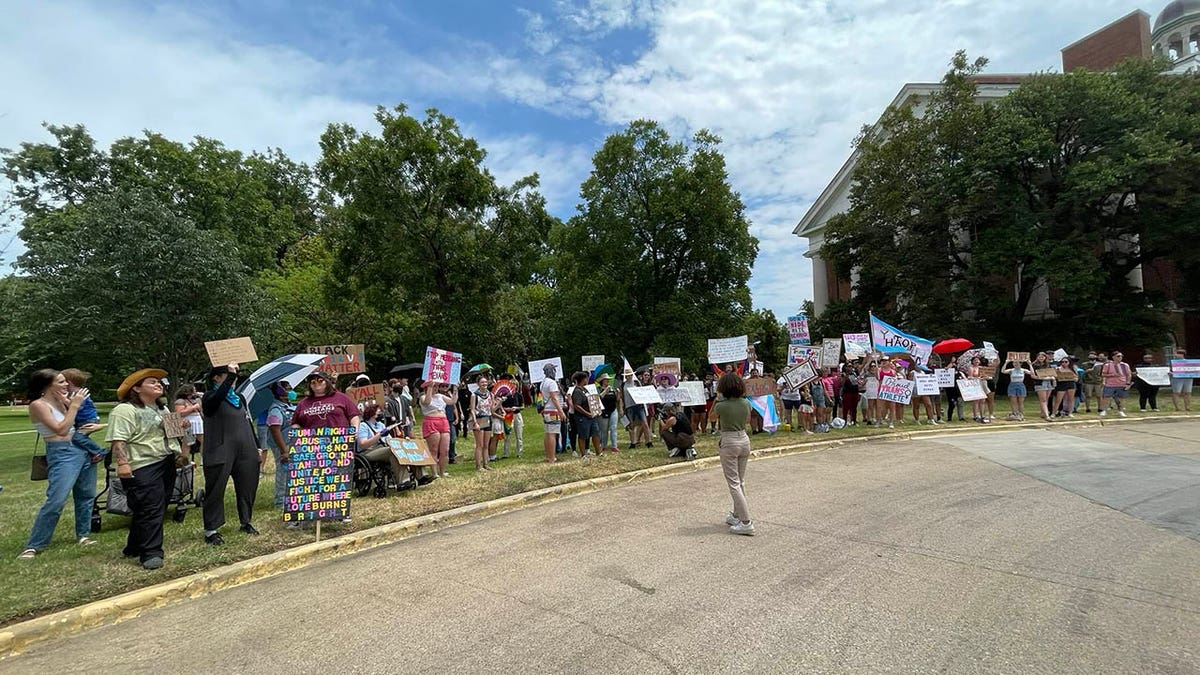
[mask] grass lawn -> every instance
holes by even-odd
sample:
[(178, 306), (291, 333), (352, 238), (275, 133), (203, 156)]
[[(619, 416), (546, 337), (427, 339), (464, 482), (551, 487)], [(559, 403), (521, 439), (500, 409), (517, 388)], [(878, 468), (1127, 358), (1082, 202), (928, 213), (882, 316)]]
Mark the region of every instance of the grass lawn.
[[(0, 409), (0, 539), (0, 622), (4, 625), (171, 579), (312, 541), (313, 531), (285, 529), (280, 512), (272, 508), (273, 469), (269, 458), (258, 491), (254, 523), (262, 534), (254, 538), (238, 532), (232, 486), (226, 492), (225, 547), (208, 547), (203, 541), (200, 509), (190, 509), (183, 524), (167, 520), (165, 528), (165, 567), (152, 573), (121, 556), (129, 519), (105, 513), (97, 545), (83, 549), (74, 543), (73, 517), (69, 498), (50, 547), (31, 561), (15, 559), (27, 540), (34, 516), (44, 499), (45, 484), (28, 480), (34, 438), (24, 406)], [(353, 523), (325, 523), (322, 532), (331, 536), (531, 490), (670, 463), (661, 442), (651, 449), (623, 450), (618, 454), (583, 460), (568, 457), (553, 465), (542, 463), (542, 424), (535, 410), (526, 410), (524, 457), (496, 462), (492, 471), (476, 475), (470, 439), (457, 438), (458, 464), (450, 466), (451, 477), (421, 488), (381, 497), (354, 498), (352, 506)], [(751, 447), (759, 448), (887, 433), (886, 429), (858, 427), (809, 436), (798, 432), (754, 435)], [(705, 436), (697, 444), (701, 457), (716, 455), (716, 437)], [(1036, 399), (1027, 402), (1026, 417), (1035, 422), (1038, 417)], [(998, 418), (1008, 414), (1007, 400), (997, 402)], [(196, 491), (203, 487), (202, 471), (196, 469)], [(954, 423), (950, 427), (979, 427), (974, 422)], [(913, 426), (910, 418), (900, 429), (929, 428)], [(723, 503), (724, 495), (713, 494), (715, 504)], [(112, 407), (100, 405), (102, 414)]]

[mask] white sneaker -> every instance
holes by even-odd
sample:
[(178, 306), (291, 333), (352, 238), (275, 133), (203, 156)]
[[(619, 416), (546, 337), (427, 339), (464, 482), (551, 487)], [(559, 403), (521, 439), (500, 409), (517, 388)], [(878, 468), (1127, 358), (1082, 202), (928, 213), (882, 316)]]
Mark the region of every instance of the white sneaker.
[(888, 426), (889, 429), (894, 429), (894, 425), (893, 423), (889, 423)]
[(741, 521), (731, 512), (727, 514), (725, 521), (727, 525), (732, 526), (739, 525)]
[(744, 523), (739, 522), (739, 523), (730, 527), (731, 533), (748, 536), (753, 536), (755, 533), (755, 529), (752, 522)]
[(1106, 410), (1101, 410), (1099, 413), (1100, 418), (1101, 417), (1105, 417), (1107, 415), (1107, 411)]
[(1122, 410), (1118, 410), (1118, 415), (1123, 418), (1127, 417), (1126, 413)]

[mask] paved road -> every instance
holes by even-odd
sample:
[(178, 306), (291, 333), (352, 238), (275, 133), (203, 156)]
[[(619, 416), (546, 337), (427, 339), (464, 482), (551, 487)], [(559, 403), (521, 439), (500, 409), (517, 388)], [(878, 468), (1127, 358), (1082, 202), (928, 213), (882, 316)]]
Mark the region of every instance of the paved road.
[(1101, 430), (1005, 432), (857, 446), (751, 463), (750, 498), (761, 533), (753, 538), (729, 536), (722, 522), (728, 500), (719, 471), (712, 470), (590, 494), (448, 530), (210, 596), (35, 648), (0, 665), (5, 672), (441, 672), (520, 673), (801, 672), (1200, 673), (1200, 543), (1196, 539), (1196, 504), (1172, 495), (1196, 493), (1200, 424), (1180, 422)]

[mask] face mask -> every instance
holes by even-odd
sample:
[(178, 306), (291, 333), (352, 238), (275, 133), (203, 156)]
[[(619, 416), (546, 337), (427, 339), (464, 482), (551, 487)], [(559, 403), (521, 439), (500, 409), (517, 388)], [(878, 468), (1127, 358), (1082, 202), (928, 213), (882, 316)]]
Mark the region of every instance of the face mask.
[(293, 390), (289, 390), (287, 393), (287, 400), (290, 402), (295, 402), (297, 398), (297, 393)]

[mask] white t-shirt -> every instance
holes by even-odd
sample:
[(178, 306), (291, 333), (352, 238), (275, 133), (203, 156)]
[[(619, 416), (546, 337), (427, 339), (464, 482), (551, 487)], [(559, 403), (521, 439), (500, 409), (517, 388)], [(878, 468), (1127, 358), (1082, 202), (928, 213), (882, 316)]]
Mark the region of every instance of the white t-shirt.
[(544, 402), (544, 412), (552, 412), (562, 414), (561, 406), (556, 404), (552, 394), (558, 395), (558, 401), (561, 405), (561, 393), (556, 381), (550, 378), (545, 378), (540, 384), (540, 389)]
[(793, 401), (798, 401), (802, 399), (798, 388), (789, 387), (785, 378), (780, 377), (777, 382), (782, 400)]

